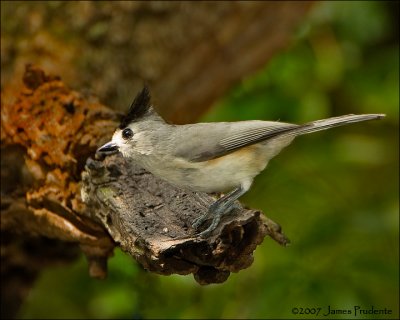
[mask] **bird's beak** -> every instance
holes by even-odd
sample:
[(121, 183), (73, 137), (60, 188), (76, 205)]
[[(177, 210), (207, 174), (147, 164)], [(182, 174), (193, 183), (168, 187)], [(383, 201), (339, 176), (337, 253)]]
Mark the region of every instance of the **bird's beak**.
[(96, 152), (106, 155), (110, 155), (118, 152), (119, 150), (118, 145), (113, 142), (109, 142), (98, 148)]

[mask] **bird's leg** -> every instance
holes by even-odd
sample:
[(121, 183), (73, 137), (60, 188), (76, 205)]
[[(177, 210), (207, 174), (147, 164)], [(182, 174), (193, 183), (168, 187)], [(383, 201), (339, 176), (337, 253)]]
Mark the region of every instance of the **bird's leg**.
[(219, 223), (222, 216), (230, 212), (234, 207), (234, 202), (245, 193), (247, 192), (250, 187), (251, 183), (246, 183), (235, 189), (233, 191), (222, 197), (213, 203), (206, 214), (198, 218), (193, 222), (192, 226), (197, 229), (200, 225), (206, 221), (209, 215), (213, 214), (214, 216), (210, 226), (206, 230), (199, 233), (199, 236), (205, 237), (209, 235), (213, 230), (215, 230)]

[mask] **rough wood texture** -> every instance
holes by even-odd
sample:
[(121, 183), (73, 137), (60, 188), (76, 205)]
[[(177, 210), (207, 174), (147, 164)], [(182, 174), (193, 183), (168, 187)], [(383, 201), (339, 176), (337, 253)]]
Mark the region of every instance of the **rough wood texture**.
[(92, 210), (90, 215), (101, 222), (115, 241), (124, 250), (128, 252), (148, 270), (165, 275), (174, 273), (183, 274), (193, 273), (200, 285), (225, 281), (230, 273), (249, 267), (253, 261), (252, 253), (267, 234), (284, 246), (288, 240), (281, 234), (279, 226), (270, 220), (262, 217), (258, 211), (239, 209), (233, 214), (224, 218), (219, 226), (210, 238), (202, 239), (195, 236), (195, 231), (190, 226), (192, 221), (200, 215), (205, 213), (215, 199), (209, 195), (190, 192), (177, 188), (164, 181), (157, 178), (138, 166), (129, 165), (122, 156), (110, 156), (102, 162), (89, 159), (83, 177), (83, 199)]
[(97, 140), (113, 131), (116, 117), (114, 113), (94, 101), (89, 100), (70, 90), (56, 77), (46, 75), (41, 70), (28, 66), (24, 78), (25, 88), (13, 99), (9, 100), (2, 95), (1, 106), (1, 281), (2, 298), (1, 309), (2, 318), (9, 318), (14, 316), (38, 273), (47, 266), (76, 259), (79, 251), (78, 244), (88, 257), (90, 275), (101, 278), (106, 276), (106, 260), (115, 245), (102, 226), (76, 213), (84, 210), (84, 205), (80, 199), (79, 184), (81, 171), (88, 156), (93, 153), (97, 145)]
[(96, 149), (98, 140), (104, 139), (102, 135), (109, 135), (114, 129), (117, 117), (114, 112), (95, 102), (87, 99), (66, 87), (58, 77), (45, 75), (43, 71), (28, 65), (24, 77), (25, 87), (14, 103), (1, 102), (1, 175), (2, 179), (1, 210), (1, 230), (14, 230), (29, 235), (40, 235), (68, 242), (78, 242), (84, 246), (104, 247), (106, 252), (112, 250), (112, 241), (100, 226), (75, 213), (85, 211), (85, 207), (80, 198), (80, 176), (86, 160)]

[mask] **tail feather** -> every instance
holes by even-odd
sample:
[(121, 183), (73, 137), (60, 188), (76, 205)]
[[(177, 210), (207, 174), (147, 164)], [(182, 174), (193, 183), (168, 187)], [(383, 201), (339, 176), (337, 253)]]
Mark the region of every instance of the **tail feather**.
[(385, 117), (385, 114), (366, 114), (358, 115), (348, 114), (350, 115), (345, 115), (337, 117), (334, 117), (316, 121), (310, 122), (293, 129), (283, 135), (295, 136), (319, 131), (329, 129), (334, 127), (341, 126), (358, 122), (381, 119)]

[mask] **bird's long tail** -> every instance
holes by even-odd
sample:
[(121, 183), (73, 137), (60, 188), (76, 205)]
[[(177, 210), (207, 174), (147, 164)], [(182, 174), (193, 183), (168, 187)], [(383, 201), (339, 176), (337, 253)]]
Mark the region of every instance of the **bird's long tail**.
[(295, 136), (319, 131), (329, 129), (335, 127), (354, 123), (364, 121), (382, 119), (386, 114), (367, 114), (357, 115), (349, 114), (351, 115), (346, 115), (324, 119), (307, 123), (291, 130), (287, 131), (284, 135)]

